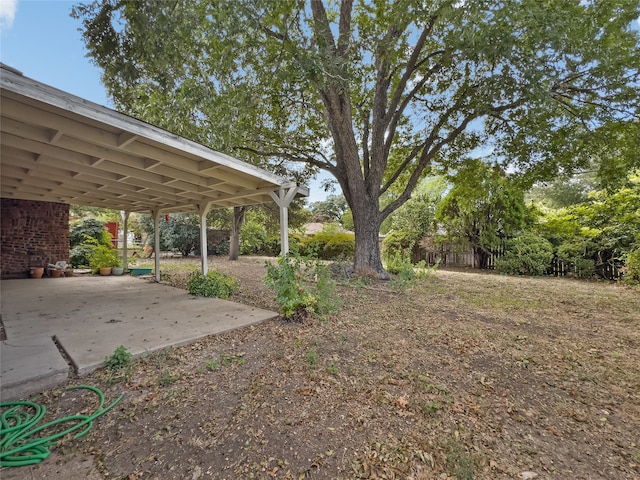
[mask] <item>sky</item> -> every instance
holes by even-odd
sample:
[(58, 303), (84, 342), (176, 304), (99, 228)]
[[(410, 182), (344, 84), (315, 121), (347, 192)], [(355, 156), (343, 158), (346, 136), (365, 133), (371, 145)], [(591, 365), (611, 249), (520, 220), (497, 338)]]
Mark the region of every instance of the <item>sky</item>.
[[(27, 77), (112, 109), (113, 105), (109, 100), (105, 89), (100, 80), (101, 70), (93, 65), (87, 54), (79, 29), (81, 22), (70, 17), (72, 6), (79, 2), (75, 0), (0, 0), (0, 61), (20, 71)], [(320, 186), (321, 179), (311, 182), (309, 202), (324, 200), (327, 194)]]

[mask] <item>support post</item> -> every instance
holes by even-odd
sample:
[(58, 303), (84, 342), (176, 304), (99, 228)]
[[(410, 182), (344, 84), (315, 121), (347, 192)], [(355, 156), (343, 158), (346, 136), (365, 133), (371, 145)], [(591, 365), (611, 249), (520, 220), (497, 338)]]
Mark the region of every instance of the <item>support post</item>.
[(203, 275), (207, 275), (208, 271), (208, 251), (207, 247), (208, 243), (207, 238), (207, 215), (211, 207), (211, 202), (203, 205), (197, 205), (198, 212), (200, 216), (200, 234), (201, 266), (201, 270)]
[(280, 225), (281, 247), (281, 256), (285, 256), (289, 252), (288, 233), (288, 207), (298, 191), (298, 187), (294, 186), (286, 189), (281, 186), (278, 192), (269, 192), (271, 197), (280, 208)]
[(123, 246), (122, 261), (122, 265), (125, 271), (128, 269), (128, 220), (130, 213), (129, 211), (121, 211), (121, 216), (123, 223)]
[(161, 211), (157, 210), (151, 212), (154, 220), (154, 246), (155, 268), (155, 276), (156, 282), (160, 283), (160, 239), (159, 224)]

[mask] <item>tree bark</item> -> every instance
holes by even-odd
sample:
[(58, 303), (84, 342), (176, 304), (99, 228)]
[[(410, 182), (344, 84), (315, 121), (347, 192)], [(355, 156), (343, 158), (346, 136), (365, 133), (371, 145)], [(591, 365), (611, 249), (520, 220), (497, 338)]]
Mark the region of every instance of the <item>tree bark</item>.
[(384, 270), (381, 259), (379, 241), (379, 233), (381, 221), (381, 216), (377, 207), (377, 202), (373, 201), (363, 202), (357, 202), (351, 206), (353, 216), (355, 233), (357, 240), (355, 247), (354, 264), (354, 271), (356, 275), (373, 277), (386, 280), (390, 279), (389, 274)]
[(230, 242), (229, 260), (233, 261), (238, 260), (239, 256), (239, 240), (240, 232), (242, 225), (244, 221), (244, 216), (246, 208), (245, 206), (236, 206), (233, 210), (232, 226)]

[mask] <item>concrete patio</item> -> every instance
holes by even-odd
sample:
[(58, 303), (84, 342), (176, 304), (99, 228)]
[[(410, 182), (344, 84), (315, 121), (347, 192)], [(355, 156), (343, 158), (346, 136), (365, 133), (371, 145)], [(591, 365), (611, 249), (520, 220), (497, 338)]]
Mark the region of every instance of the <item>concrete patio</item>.
[(0, 400), (5, 401), (21, 399), (63, 382), (68, 378), (69, 367), (59, 348), (67, 354), (75, 371), (82, 376), (100, 367), (107, 356), (111, 355), (118, 346), (123, 345), (134, 355), (149, 353), (166, 347), (183, 345), (205, 337), (261, 322), (276, 317), (277, 313), (214, 298), (194, 297), (186, 291), (145, 279), (127, 276), (86, 276), (1, 281), (1, 314), (7, 338), (1, 345)]

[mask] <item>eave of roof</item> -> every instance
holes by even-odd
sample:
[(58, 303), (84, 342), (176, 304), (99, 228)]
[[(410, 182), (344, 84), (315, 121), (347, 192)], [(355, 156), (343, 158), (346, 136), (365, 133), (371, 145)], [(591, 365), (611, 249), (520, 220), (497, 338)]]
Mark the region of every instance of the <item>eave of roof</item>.
[(1, 110), (0, 137), (1, 171), (0, 195), (4, 197), (85, 205), (130, 211), (156, 211), (169, 212), (192, 211), (207, 205), (218, 208), (268, 203), (272, 201), (269, 192), (297, 187), (299, 196), (308, 196), (307, 187), (298, 187), (294, 182), (144, 122), (25, 77), (18, 72), (3, 65), (0, 72)]

